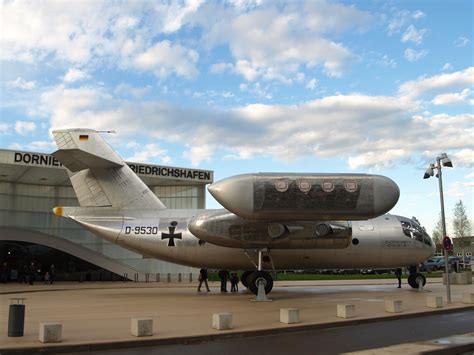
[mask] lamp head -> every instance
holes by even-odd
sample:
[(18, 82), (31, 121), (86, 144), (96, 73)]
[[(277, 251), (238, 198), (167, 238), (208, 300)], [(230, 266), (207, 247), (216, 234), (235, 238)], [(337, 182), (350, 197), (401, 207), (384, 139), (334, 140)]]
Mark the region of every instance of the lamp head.
[(427, 179), (433, 176), (434, 174), (434, 168), (435, 168), (434, 164), (430, 164), (430, 165), (425, 172), (424, 177), (422, 178)]
[(446, 153), (441, 153), (441, 155), (437, 158), (442, 161), (441, 162), (444, 167), (453, 167), (452, 161), (449, 158)]
[(442, 165), (445, 167), (453, 167), (452, 161), (447, 157), (445, 158), (443, 158), (442, 161)]

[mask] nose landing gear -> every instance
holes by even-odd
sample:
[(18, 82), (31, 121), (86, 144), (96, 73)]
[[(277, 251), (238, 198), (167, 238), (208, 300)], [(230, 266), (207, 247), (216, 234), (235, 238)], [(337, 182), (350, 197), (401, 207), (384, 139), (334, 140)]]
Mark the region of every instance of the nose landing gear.
[(256, 295), (258, 295), (259, 284), (262, 284), (264, 287), (265, 294), (269, 294), (273, 287), (273, 279), (269, 272), (262, 270), (263, 258), (263, 253), (266, 253), (273, 267), (273, 263), (267, 249), (259, 249), (258, 252), (258, 265), (255, 265), (257, 269), (256, 271), (245, 271), (241, 276), (241, 281), (243, 285)]
[(409, 271), (410, 273), (408, 277), (408, 283), (412, 288), (416, 288), (417, 290), (420, 286), (424, 287), (426, 283), (426, 279), (424, 275), (418, 272), (416, 267), (409, 267)]
[(248, 283), (248, 287), (250, 291), (256, 295), (258, 294), (258, 291), (259, 283), (263, 283), (265, 291), (265, 294), (269, 294), (273, 287), (273, 279), (269, 273), (265, 271), (255, 271), (251, 273), (247, 279)]

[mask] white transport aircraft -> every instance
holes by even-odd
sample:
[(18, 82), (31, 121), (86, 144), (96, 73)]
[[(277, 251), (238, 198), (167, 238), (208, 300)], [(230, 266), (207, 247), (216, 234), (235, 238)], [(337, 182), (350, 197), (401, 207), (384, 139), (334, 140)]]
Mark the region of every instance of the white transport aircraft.
[(210, 185), (208, 191), (226, 208), (212, 210), (168, 209), (119, 156), (111, 148), (97, 131), (89, 129), (65, 129), (52, 132), (59, 150), (52, 154), (68, 168), (72, 184), (81, 207), (55, 207), (54, 214), (73, 220), (97, 236), (144, 255), (175, 263), (201, 268), (243, 270), (241, 282), (257, 295), (259, 284), (268, 294), (274, 285), (271, 273), (280, 270), (382, 268), (410, 267), (408, 282), (412, 288), (427, 282), (415, 267), (434, 253), (434, 243), (416, 219), (386, 214), (399, 200), (399, 188), (391, 179), (378, 175), (354, 174), (320, 174), (268, 173), (247, 174), (230, 177)]

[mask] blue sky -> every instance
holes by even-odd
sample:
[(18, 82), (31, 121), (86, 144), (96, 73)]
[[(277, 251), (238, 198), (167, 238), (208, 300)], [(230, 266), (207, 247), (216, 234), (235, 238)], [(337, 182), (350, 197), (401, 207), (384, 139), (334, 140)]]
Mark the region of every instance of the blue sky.
[[(383, 174), (395, 180), (401, 188), (401, 198), (392, 212), (410, 217), (416, 215), (431, 233), (439, 215), (439, 197), (436, 179), (422, 180), (424, 171), (440, 152), (447, 152), (455, 168), (443, 170), (447, 215), (449, 225), (455, 202), (462, 198), (473, 220), (474, 152), (473, 82), (473, 1), (297, 1), (291, 2), (238, 0), (218, 2), (186, 1), (167, 2), (149, 1), (38, 1), (2, 1), (0, 45), (0, 148), (51, 152), (55, 150), (50, 131), (55, 128), (84, 127), (99, 129), (115, 129), (118, 133), (107, 138), (125, 159), (177, 166), (191, 166), (214, 170), (216, 180), (240, 173), (264, 171), (313, 172), (355, 172)], [(218, 208), (218, 204), (208, 196), (208, 208)]]

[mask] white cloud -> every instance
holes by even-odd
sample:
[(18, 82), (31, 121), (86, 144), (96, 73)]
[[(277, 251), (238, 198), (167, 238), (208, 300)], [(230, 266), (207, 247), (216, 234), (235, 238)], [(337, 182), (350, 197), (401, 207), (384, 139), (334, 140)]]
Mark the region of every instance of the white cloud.
[(223, 73), (227, 71), (232, 71), (234, 66), (233, 65), (232, 63), (214, 63), (216, 64), (212, 64), (209, 71), (213, 74), (219, 74)]
[(474, 150), (469, 148), (465, 148), (450, 154), (450, 155), (452, 162), (453, 160), (453, 165), (460, 166), (474, 167)]
[(203, 161), (210, 161), (213, 155), (215, 150), (215, 146), (204, 144), (205, 145), (200, 145), (191, 147), (191, 148), (183, 153), (183, 157), (189, 160), (193, 166), (197, 166)]
[(254, 8), (259, 6), (262, 4), (263, 0), (229, 0), (228, 2), (233, 6), (238, 9), (242, 11), (247, 11)]
[(55, 141), (33, 141), (26, 145), (27, 149), (28, 150), (46, 152), (52, 152), (58, 148), (54, 142)]
[[(243, 76), (250, 82), (261, 78), (289, 83), (303, 67), (321, 67), (324, 73), (329, 76), (340, 77), (354, 56), (343, 44), (325, 38), (324, 33), (329, 32), (340, 32), (351, 28), (362, 29), (370, 23), (371, 15), (353, 7), (339, 4), (332, 4), (325, 1), (316, 2), (294, 2), (284, 7), (272, 4), (239, 14), (227, 14), (228, 17), (210, 25), (204, 39), (212, 46), (222, 43), (227, 43), (231, 53), (235, 60), (234, 68), (235, 72)], [(213, 8), (214, 12), (220, 11)]]
[(467, 38), (463, 36), (459, 36), (453, 43), (456, 47), (464, 47), (470, 43), (470, 40)]
[(174, 73), (178, 76), (186, 77), (190, 78), (196, 76), (198, 73), (196, 65), (200, 55), (195, 51), (182, 46), (178, 44), (174, 45), (169, 41), (165, 40), (157, 43), (143, 52), (137, 55), (133, 61), (134, 65), (141, 70), (152, 70), (159, 78), (164, 78)]
[(86, 72), (79, 69), (74, 68), (70, 68), (64, 76), (63, 80), (68, 83), (70, 83), (87, 79), (91, 76)]
[(134, 154), (126, 159), (127, 161), (136, 162), (156, 162), (156, 160), (163, 164), (169, 164), (172, 158), (167, 155), (167, 150), (162, 148), (156, 144), (147, 144), (143, 147), (135, 142), (133, 146), (128, 145), (126, 146), (135, 150)]
[(452, 67), (451, 63), (447, 62), (449, 63), (445, 63), (442, 68), (441, 70), (444, 71), (449, 71), (453, 70), (453, 65)]
[(377, 64), (378, 64), (384, 67), (395, 68), (396, 68), (397, 64), (397, 62), (392, 58), (385, 54), (381, 58), (377, 60)]
[[(191, 47), (196, 39), (207, 50), (223, 44), (227, 47), (233, 58), (233, 63), (218, 63), (210, 67), (211, 73), (219, 73), (225, 70), (232, 70), (250, 81), (264, 79), (289, 84), (303, 69), (318, 68), (331, 77), (340, 77), (354, 59), (354, 55), (344, 44), (331, 39), (327, 35), (349, 30), (363, 31), (373, 23), (372, 15), (355, 7), (326, 1), (294, 2), (285, 6), (268, 2), (238, 0), (230, 3), (203, 3), (199, 0), (158, 3), (150, 2), (110, 2), (99, 0), (95, 1), (76, 1), (65, 6), (60, 2), (5, 2), (2, 7), (2, 36), (0, 40), (0, 59), (38, 63), (46, 62), (65, 67), (80, 67), (83, 73), (71, 71), (64, 76), (65, 83), (86, 79), (85, 73), (103, 65), (121, 69), (152, 70), (161, 80), (172, 74), (185, 78), (193, 78), (198, 74), (197, 63), (200, 57), (199, 53)], [(197, 38), (185, 37), (182, 43), (167, 41), (186, 27), (198, 33)]]
[(417, 79), (403, 83), (399, 88), (399, 93), (404, 96), (411, 97), (417, 97), (442, 90), (445, 90), (453, 88), (464, 88), (472, 86), (474, 83), (474, 67), (470, 67), (463, 70), (451, 73), (437, 75), (430, 77), (421, 77)]
[(366, 168), (374, 167), (378, 169), (384, 168), (392, 165), (393, 161), (408, 156), (407, 152), (403, 149), (393, 149), (382, 152), (375, 152), (371, 151), (348, 159), (348, 164), (351, 169)]
[(15, 130), (18, 134), (23, 135), (23, 136), (33, 132), (36, 128), (36, 124), (34, 122), (22, 121), (16, 121), (15, 126)]
[(428, 51), (426, 50), (422, 50), (418, 51), (411, 48), (407, 48), (404, 52), (404, 55), (407, 60), (411, 62), (415, 62), (419, 60), (428, 54)]
[(28, 81), (20, 77), (19, 77), (13, 81), (11, 81), (7, 82), (7, 85), (12, 88), (17, 88), (25, 90), (31, 90), (35, 88), (36, 86), (36, 81)]
[(169, 6), (165, 6), (166, 15), (164, 19), (163, 32), (168, 33), (172, 33), (178, 31), (182, 27), (185, 22), (185, 19), (190, 15), (196, 12), (202, 3), (202, 0), (188, 0), (183, 3), (175, 2), (171, 2)]
[(401, 31), (412, 19), (417, 20), (424, 17), (426, 15), (422, 11), (418, 10), (411, 12), (407, 10), (395, 10), (392, 18), (390, 19), (386, 30), (390, 36)]
[[(123, 69), (133, 66), (135, 58), (139, 65), (150, 66), (157, 69), (152, 58), (146, 58), (147, 51), (160, 44), (155, 42), (160, 35), (173, 33), (187, 25), (200, 6), (200, 1), (193, 0), (166, 4), (143, 2), (111, 2), (98, 0), (96, 1), (72, 1), (65, 6), (62, 2), (44, 2), (40, 1), (26, 2), (18, 2), (14, 1), (2, 3), (2, 35), (0, 39), (0, 59), (38, 64), (44, 61), (67, 67), (72, 65), (83, 68), (96, 68), (98, 64), (109, 65)], [(175, 72), (179, 75), (184, 72), (184, 76), (193, 75), (195, 52), (190, 50), (179, 52), (179, 45), (167, 47), (161, 42), (162, 49), (168, 50), (167, 57), (174, 51), (186, 58), (176, 61), (178, 67), (174, 70), (170, 68), (169, 57), (161, 71)], [(78, 77), (71, 72), (66, 78), (74, 79)], [(186, 62), (191, 60), (192, 68), (188, 68)]]
[(43, 152), (50, 153), (57, 149), (56, 144), (52, 141), (33, 141), (29, 143), (13, 143), (9, 145), (9, 149), (16, 150), (20, 150), (38, 152)]
[(134, 87), (134, 86), (122, 83), (123, 84), (120, 84), (115, 88), (114, 93), (118, 94), (119, 95), (130, 95), (133, 97), (137, 98), (141, 98), (148, 94), (151, 90), (151, 86), (148, 85), (144, 87)]
[(3, 134), (7, 133), (10, 129), (10, 124), (5, 123), (1, 122), (0, 123), (0, 133)]
[(102, 34), (107, 30), (109, 12), (104, 7), (103, 12), (96, 11), (103, 5), (98, 2), (79, 1), (81, 2), (68, 3), (67, 10), (61, 2), (50, 2), (46, 3), (40, 2), (6, 2), (2, 4), (2, 34), (0, 46), (3, 59), (11, 60), (36, 61), (45, 59), (48, 54), (52, 54), (61, 59), (77, 63), (87, 63), (91, 56), (92, 48), (104, 45)]
[[(96, 129), (116, 129), (121, 141), (139, 137), (188, 145), (183, 155), (195, 165), (210, 160), (216, 151), (225, 151), (231, 156), (246, 159), (258, 156), (265, 156), (288, 161), (304, 157), (332, 158), (337, 157), (345, 159), (352, 169), (389, 166), (401, 160), (409, 160), (426, 152), (448, 151), (451, 157), (456, 157), (458, 165), (464, 164), (469, 152), (463, 150), (472, 145), (474, 114), (451, 115), (447, 114), (434, 115), (425, 111), (413, 98), (436, 90), (454, 87), (465, 81), (468, 74), (458, 72), (419, 79), (402, 84), (400, 90), (407, 90), (415, 96), (376, 96), (356, 94), (326, 96), (320, 99), (290, 105), (254, 104), (233, 108), (221, 109), (214, 107), (184, 107), (165, 102), (112, 97), (105, 88), (85, 86), (73, 89), (60, 86), (43, 93), (40, 108), (45, 117), (50, 117), (52, 128), (78, 127), (84, 126)], [(240, 89), (266, 98), (271, 97), (270, 88), (258, 83), (241, 83)], [(202, 93), (203, 97), (222, 97), (226, 92), (209, 91)], [(148, 153), (143, 155), (141, 159), (148, 159)], [(160, 150), (157, 144), (151, 151)]]
[(471, 95), (471, 90), (469, 89), (464, 89), (463, 91), (455, 93), (449, 93), (437, 95), (432, 101), (433, 104), (438, 105), (445, 105), (460, 104), (465, 103), (467, 98)]
[(270, 100), (272, 99), (272, 95), (269, 91), (269, 90), (268, 86), (262, 86), (258, 81), (257, 83), (244, 84), (244, 83), (240, 84), (239, 89), (243, 92), (249, 92), (258, 97), (263, 98)]
[(420, 10), (416, 10), (412, 15), (413, 18), (415, 19), (419, 19), (425, 17), (425, 14)]
[(416, 45), (420, 45), (423, 41), (423, 36), (427, 33), (427, 29), (423, 29), (417, 30), (414, 25), (410, 25), (403, 34), (401, 40), (403, 42), (412, 42), (416, 44)]
[(310, 80), (309, 80), (305, 87), (306, 88), (310, 90), (314, 90), (315, 89), (317, 84), (317, 80), (314, 78)]
[(102, 114), (110, 108), (112, 111), (115, 104), (112, 100), (110, 94), (102, 88), (85, 87), (75, 88), (66, 88), (63, 84), (43, 93), (40, 98), (41, 102), (39, 109), (42, 115), (50, 118), (51, 129), (86, 127), (101, 130), (116, 128), (112, 125), (109, 126), (110, 118), (110, 113)]
[(461, 182), (457, 181), (448, 186), (447, 190), (444, 193), (445, 196), (448, 196), (457, 199), (461, 199), (467, 196), (468, 196), (472, 195), (472, 189)]

